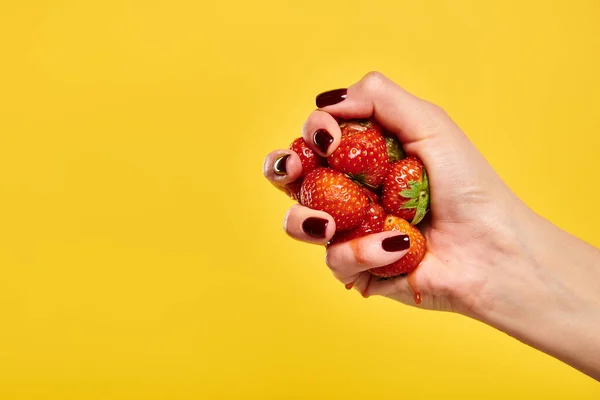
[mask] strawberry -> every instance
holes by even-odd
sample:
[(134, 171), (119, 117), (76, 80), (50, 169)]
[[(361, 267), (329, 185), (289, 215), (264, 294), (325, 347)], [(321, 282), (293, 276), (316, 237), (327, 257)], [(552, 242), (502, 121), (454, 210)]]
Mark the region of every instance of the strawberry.
[(381, 204), (381, 202), (380, 193), (374, 191), (367, 188), (363, 186), (362, 190), (366, 195), (369, 199), (370, 203)]
[(407, 221), (394, 215), (387, 215), (385, 219), (383, 231), (399, 231), (409, 236), (410, 242), (410, 246), (407, 254), (399, 260), (391, 264), (381, 267), (370, 269), (369, 272), (373, 275), (384, 278), (388, 278), (408, 274), (418, 267), (424, 257), (426, 249), (426, 243), (424, 237), (417, 227), (411, 224)]
[(351, 230), (337, 232), (329, 242), (328, 246), (337, 243), (345, 242), (354, 239), (364, 236), (368, 234), (377, 233), (383, 231), (386, 214), (382, 206), (377, 204), (370, 204), (367, 209), (365, 218), (361, 222), (359, 226)]
[(340, 123), (341, 133), (341, 140), (339, 146), (328, 158), (328, 162), (331, 168), (343, 172), (352, 178), (372, 188), (378, 188), (382, 184), (386, 173), (390, 165), (385, 140), (382, 135), (382, 129), (380, 125), (370, 118), (369, 120), (347, 120)]
[(324, 211), (331, 215), (336, 224), (336, 230), (340, 231), (354, 228), (358, 226), (365, 216), (366, 211), (369, 204), (369, 199), (361, 189), (361, 187), (342, 173), (329, 168), (317, 168), (308, 174), (303, 181), (300, 193), (300, 203), (308, 208)]
[[(406, 157), (405, 153), (401, 144), (396, 135), (388, 130), (379, 125), (379, 129), (381, 129), (381, 133), (384, 138), (386, 142), (386, 147), (390, 163), (394, 163)], [(373, 123), (377, 124), (374, 120)]]
[(308, 173), (315, 169), (319, 167), (326, 166), (326, 159), (317, 154), (310, 148), (302, 137), (299, 137), (292, 142), (289, 149), (297, 153), (301, 161), (302, 171), (300, 177), (301, 178), (305, 177)]
[(407, 220), (415, 225), (419, 223), (428, 211), (429, 203), (429, 184), (425, 168), (419, 159), (413, 156), (410, 156), (392, 164), (384, 180), (382, 192), (382, 203), (387, 212)]

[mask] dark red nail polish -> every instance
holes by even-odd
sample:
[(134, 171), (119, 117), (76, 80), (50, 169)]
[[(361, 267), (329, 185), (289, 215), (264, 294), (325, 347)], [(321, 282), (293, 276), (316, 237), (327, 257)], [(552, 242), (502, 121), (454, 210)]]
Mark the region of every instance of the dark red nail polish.
[(347, 89), (337, 89), (333, 90), (319, 94), (316, 98), (316, 104), (318, 108), (320, 108), (340, 103), (341, 102), (346, 99), (347, 95)]
[(320, 129), (315, 132), (313, 136), (313, 140), (315, 144), (320, 150), (322, 154), (326, 154), (328, 150), (329, 146), (330, 146), (334, 139), (332, 135), (327, 131), (323, 129)]
[(303, 231), (309, 235), (318, 238), (324, 238), (326, 235), (326, 230), (329, 221), (326, 219), (315, 217), (309, 217), (303, 222), (302, 227)]
[(287, 172), (286, 166), (287, 160), (290, 156), (290, 154), (285, 154), (287, 155), (280, 156), (275, 162), (273, 166), (273, 171), (274, 171), (276, 175), (285, 175)]
[(401, 251), (409, 249), (410, 245), (410, 240), (408, 235), (396, 235), (398, 236), (388, 237), (382, 241), (382, 247), (385, 251), (390, 252), (394, 252)]

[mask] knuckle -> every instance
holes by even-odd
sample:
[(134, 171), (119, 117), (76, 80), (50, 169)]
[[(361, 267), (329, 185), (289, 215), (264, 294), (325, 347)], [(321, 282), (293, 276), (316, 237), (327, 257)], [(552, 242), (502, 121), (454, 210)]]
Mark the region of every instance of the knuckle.
[(355, 263), (359, 266), (364, 266), (368, 261), (368, 256), (367, 258), (368, 250), (368, 246), (366, 240), (359, 238), (350, 241), (349, 243)]
[(341, 259), (340, 258), (339, 245), (335, 245), (327, 249), (325, 256), (325, 263), (330, 269), (333, 273), (339, 272)]
[(435, 103), (430, 102), (426, 102), (432, 114), (437, 115), (441, 117), (444, 117), (448, 115), (448, 114), (445, 109), (441, 106)]
[(368, 253), (369, 255), (369, 247), (367, 238), (362, 237), (350, 240), (351, 241), (346, 242), (348, 246), (348, 252), (352, 255), (351, 259), (354, 265), (361, 267), (365, 265), (369, 262)]
[(379, 88), (385, 83), (387, 79), (384, 74), (377, 71), (371, 71), (364, 76), (362, 80), (362, 85), (366, 91), (371, 91), (375, 90)]

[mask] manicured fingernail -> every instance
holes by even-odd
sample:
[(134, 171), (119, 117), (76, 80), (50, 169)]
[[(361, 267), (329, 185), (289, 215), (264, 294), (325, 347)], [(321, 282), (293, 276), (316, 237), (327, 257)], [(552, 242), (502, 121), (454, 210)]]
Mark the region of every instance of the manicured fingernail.
[(287, 173), (286, 164), (287, 161), (290, 156), (290, 154), (285, 154), (287, 155), (280, 156), (275, 162), (273, 166), (273, 171), (274, 171), (276, 175), (284, 175)]
[(334, 139), (332, 135), (327, 131), (323, 129), (320, 129), (315, 132), (313, 136), (313, 140), (315, 144), (320, 150), (323, 154), (327, 154), (328, 149)]
[(303, 222), (302, 227), (303, 231), (309, 235), (318, 238), (324, 238), (326, 235), (326, 230), (329, 221), (326, 219), (315, 217), (309, 217)]
[(388, 237), (382, 241), (382, 247), (385, 251), (390, 252), (394, 252), (401, 251), (409, 249), (410, 245), (410, 240), (408, 235), (396, 235), (398, 236)]
[(346, 99), (347, 95), (347, 89), (337, 89), (333, 90), (319, 94), (316, 98), (316, 104), (318, 108), (320, 108), (340, 103), (341, 102)]

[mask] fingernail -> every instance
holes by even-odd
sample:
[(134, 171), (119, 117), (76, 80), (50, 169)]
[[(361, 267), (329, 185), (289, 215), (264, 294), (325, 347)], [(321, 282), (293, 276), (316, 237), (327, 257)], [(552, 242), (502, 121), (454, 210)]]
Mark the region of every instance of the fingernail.
[(396, 235), (398, 236), (388, 237), (382, 241), (382, 247), (385, 251), (390, 252), (394, 252), (401, 251), (409, 249), (410, 245), (410, 240), (408, 235)]
[(347, 89), (337, 89), (333, 90), (319, 94), (316, 98), (316, 104), (318, 108), (320, 108), (340, 103), (341, 102), (346, 99), (347, 95)]
[(286, 164), (287, 160), (290, 156), (290, 154), (285, 154), (287, 155), (280, 156), (275, 162), (273, 166), (273, 171), (274, 171), (276, 175), (284, 175), (287, 173)]
[(303, 222), (302, 227), (303, 231), (309, 235), (318, 238), (324, 238), (326, 235), (326, 230), (329, 221), (326, 219), (315, 217), (309, 217)]
[(328, 149), (334, 139), (332, 135), (327, 131), (323, 129), (320, 129), (315, 132), (313, 136), (313, 140), (316, 146), (321, 150), (322, 154), (327, 154)]

